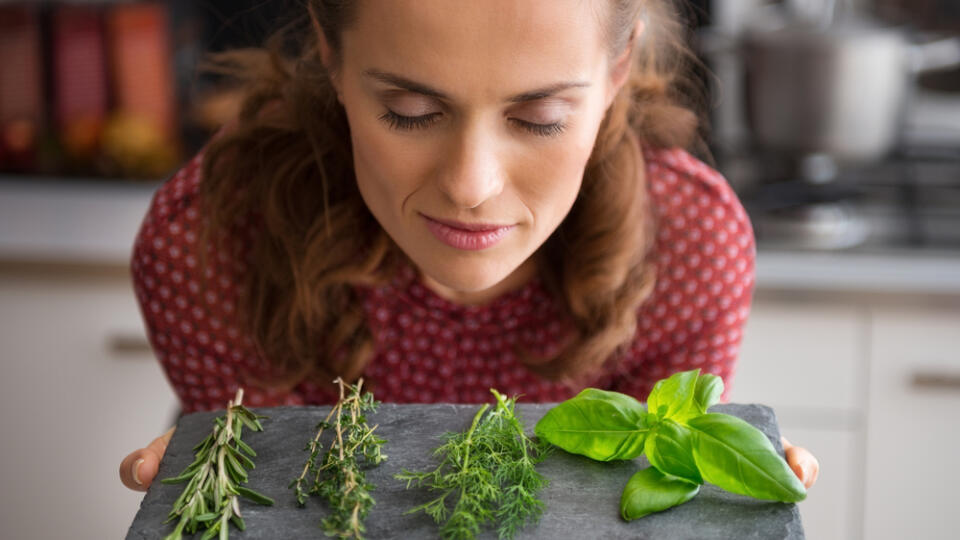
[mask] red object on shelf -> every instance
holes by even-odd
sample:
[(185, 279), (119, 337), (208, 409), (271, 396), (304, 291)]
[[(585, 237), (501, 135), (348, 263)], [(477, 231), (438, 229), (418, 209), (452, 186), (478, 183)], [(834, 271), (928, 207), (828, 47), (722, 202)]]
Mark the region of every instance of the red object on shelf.
[(150, 2), (131, 4), (116, 4), (109, 8), (106, 19), (109, 32), (110, 54), (115, 107), (108, 122), (103, 138), (102, 155), (115, 173), (128, 177), (160, 177), (170, 173), (179, 159), (179, 143), (176, 112), (176, 98), (169, 27), (169, 9), (164, 3)]
[(133, 115), (151, 122), (167, 140), (173, 139), (176, 127), (175, 95), (169, 25), (168, 7), (164, 4), (152, 3), (120, 4), (111, 7), (107, 18), (111, 40), (111, 56), (117, 110), (120, 114)]
[(74, 5), (61, 5), (56, 8), (52, 15), (51, 25), (53, 48), (53, 80), (56, 121), (60, 131), (61, 139), (68, 153), (74, 158), (87, 159), (95, 155), (108, 110), (108, 93), (106, 71), (104, 30), (99, 8)]
[(35, 167), (38, 139), (44, 119), (43, 109), (42, 60), (39, 16), (35, 8), (28, 6), (0, 6), (0, 172), (29, 172)]

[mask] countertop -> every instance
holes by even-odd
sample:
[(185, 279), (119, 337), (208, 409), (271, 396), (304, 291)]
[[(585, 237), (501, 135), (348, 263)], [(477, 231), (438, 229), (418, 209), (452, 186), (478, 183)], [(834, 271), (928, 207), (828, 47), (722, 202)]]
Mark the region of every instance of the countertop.
[(136, 233), (160, 182), (133, 182), (69, 179), (58, 180), (44, 179), (16, 179), (0, 176), (0, 261), (10, 261), (36, 263), (83, 264), (102, 266), (127, 266)]

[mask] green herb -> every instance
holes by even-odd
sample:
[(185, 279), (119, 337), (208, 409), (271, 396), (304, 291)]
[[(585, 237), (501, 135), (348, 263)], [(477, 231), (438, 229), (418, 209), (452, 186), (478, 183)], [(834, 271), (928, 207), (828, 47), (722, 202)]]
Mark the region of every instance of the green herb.
[(194, 461), (178, 476), (160, 480), (165, 484), (188, 482), (183, 492), (175, 502), (166, 522), (180, 518), (175, 529), (165, 540), (179, 540), (184, 532), (192, 534), (202, 527), (207, 528), (201, 539), (206, 540), (218, 535), (220, 539), (227, 539), (231, 522), (242, 531), (246, 528), (239, 507), (238, 497), (242, 496), (258, 504), (273, 505), (274, 501), (268, 497), (242, 486), (248, 479), (247, 469), (254, 469), (254, 463), (250, 458), (257, 456), (252, 448), (241, 440), (243, 426), (255, 431), (263, 431), (259, 420), (266, 417), (258, 415), (242, 406), (243, 388), (237, 390), (235, 399), (228, 404), (226, 415), (216, 418), (212, 433), (193, 448), (195, 455)]
[[(339, 377), (335, 381), (340, 387), (340, 398), (324, 420), (317, 425), (317, 433), (304, 450), (311, 452), (302, 472), (288, 487), (295, 489), (298, 504), (303, 507), (310, 495), (319, 495), (328, 502), (333, 512), (321, 524), (326, 534), (343, 538), (361, 538), (365, 528), (363, 522), (375, 501), (369, 492), (375, 487), (365, 480), (365, 473), (360, 466), (361, 456), (367, 465), (378, 465), (387, 458), (380, 450), (386, 441), (372, 435), (377, 426), (368, 426), (364, 412), (374, 412), (379, 404), (371, 393), (361, 394), (362, 378), (354, 385), (348, 385)], [(323, 448), (321, 437), (326, 429), (333, 432), (333, 439), (326, 451), (321, 454)]]
[(535, 427), (538, 437), (569, 452), (584, 455), (594, 460), (633, 459), (644, 453), (652, 466), (637, 472), (628, 482), (621, 499), (621, 514), (624, 519), (631, 520), (687, 502), (698, 493), (700, 484), (708, 482), (728, 491), (760, 499), (787, 502), (798, 502), (806, 497), (806, 489), (763, 433), (745, 421), (726, 414), (706, 412), (723, 394), (723, 382), (719, 377), (694, 370), (676, 374), (655, 384), (646, 405), (620, 393), (589, 389), (551, 409)]
[(580, 454), (599, 461), (631, 459), (641, 455), (650, 427), (648, 423), (650, 417), (642, 404), (632, 397), (618, 393), (589, 388), (583, 391), (575, 398), (562, 403), (547, 413), (536, 425), (535, 431), (539, 438), (572, 453)]
[(538, 492), (549, 483), (534, 467), (546, 457), (548, 445), (536, 443), (525, 435), (522, 422), (515, 410), (516, 397), (507, 399), (495, 390), (490, 390), (496, 398), (496, 407), (491, 411), (488, 404), (483, 405), (475, 415), (469, 429), (465, 432), (444, 434), (445, 442), (433, 452), (437, 456), (442, 456), (441, 464), (432, 471), (414, 472), (405, 469), (394, 477), (407, 482), (408, 489), (414, 486), (425, 486), (431, 491), (439, 492), (439, 497), (406, 512), (424, 511), (440, 525), (441, 535), (447, 539), (473, 539), (488, 522), (497, 521), (499, 538), (511, 538), (528, 523), (536, 523), (542, 514), (545, 504), (537, 498)]

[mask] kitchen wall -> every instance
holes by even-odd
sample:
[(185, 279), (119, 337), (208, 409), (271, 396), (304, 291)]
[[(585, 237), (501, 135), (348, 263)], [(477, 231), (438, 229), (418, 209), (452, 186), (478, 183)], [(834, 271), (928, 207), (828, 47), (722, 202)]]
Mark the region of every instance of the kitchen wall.
[[(116, 468), (123, 456), (164, 431), (176, 419), (177, 403), (146, 343), (127, 268), (132, 241), (155, 188), (236, 110), (236, 93), (221, 81), (195, 71), (202, 52), (258, 43), (277, 19), (290, 12), (293, 1), (31, 2), (0, 0), (0, 432), (0, 483), (16, 494), (0, 508), (0, 522), (9, 538), (112, 538), (124, 535), (141, 498), (119, 485)], [(821, 458), (822, 476), (800, 508), (808, 539), (952, 538), (946, 525), (958, 473), (949, 466), (959, 436), (954, 418), (960, 411), (960, 170), (960, 94), (956, 69), (944, 68), (916, 76), (904, 74), (906, 83), (890, 148), (865, 160), (832, 154), (829, 148), (800, 148), (763, 142), (751, 124), (744, 34), (753, 24), (783, 16), (779, 2), (703, 0), (695, 43), (712, 76), (711, 148), (715, 162), (746, 204), (758, 236), (756, 295), (731, 399), (773, 406), (783, 433)], [(947, 20), (957, 15), (951, 2), (924, 1), (923, 9), (903, 10), (903, 2), (862, 0), (856, 7), (906, 31), (914, 45), (960, 34)], [(941, 57), (949, 58), (951, 44), (944, 42)]]

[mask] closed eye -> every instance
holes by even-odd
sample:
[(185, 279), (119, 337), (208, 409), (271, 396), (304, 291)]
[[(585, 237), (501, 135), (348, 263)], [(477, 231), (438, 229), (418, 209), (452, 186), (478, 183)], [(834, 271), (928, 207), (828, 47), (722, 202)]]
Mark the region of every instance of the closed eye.
[[(437, 120), (443, 113), (433, 113), (421, 116), (404, 116), (389, 110), (378, 118), (385, 122), (393, 129), (400, 131), (408, 131), (425, 128)], [(524, 121), (519, 119), (511, 118), (510, 121), (525, 130), (536, 135), (545, 137), (556, 136), (563, 132), (566, 128), (566, 124), (562, 122), (558, 122), (547, 124), (541, 124)]]

